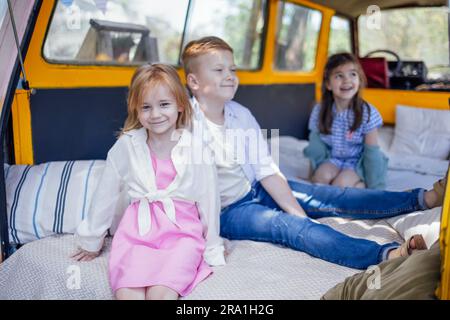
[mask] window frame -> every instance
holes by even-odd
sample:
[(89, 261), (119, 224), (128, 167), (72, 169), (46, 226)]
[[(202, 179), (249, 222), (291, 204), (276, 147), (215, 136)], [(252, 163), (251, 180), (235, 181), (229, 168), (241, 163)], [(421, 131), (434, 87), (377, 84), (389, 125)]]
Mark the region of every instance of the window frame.
[[(107, 61), (86, 61), (86, 62), (74, 60), (66, 60), (66, 61), (48, 58), (44, 53), (44, 47), (48, 39), (50, 28), (56, 11), (56, 7), (60, 1), (54, 1), (53, 7), (48, 21), (40, 52), (42, 59), (47, 63), (51, 65), (61, 66), (66, 65), (70, 66), (95, 67), (129, 68), (135, 68), (145, 64), (141, 62), (130, 62), (126, 64)], [(263, 7), (263, 20), (264, 22), (260, 39), (261, 43), (258, 58), (258, 65), (254, 68), (237, 68), (238, 71), (254, 72), (261, 71), (263, 68), (268, 31), (269, 19), (270, 0), (261, 0), (266, 2)], [(189, 21), (192, 19), (191, 12), (192, 5), (191, 7), (192, 0), (188, 0), (183, 29), (181, 33), (181, 37), (180, 48), (176, 64), (169, 64), (177, 68), (182, 68), (180, 63), (184, 40), (186, 36), (186, 31), (189, 25)]]

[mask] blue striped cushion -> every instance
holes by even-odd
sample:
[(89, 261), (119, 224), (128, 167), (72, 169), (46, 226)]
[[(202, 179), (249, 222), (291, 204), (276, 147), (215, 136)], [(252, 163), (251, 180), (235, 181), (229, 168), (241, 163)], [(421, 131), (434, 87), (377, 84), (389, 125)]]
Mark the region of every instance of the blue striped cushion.
[(104, 167), (105, 160), (94, 160), (90, 161), (67, 161), (51, 162), (38, 165), (5, 165), (6, 196), (7, 200), (7, 209), (10, 243), (22, 244), (54, 234), (69, 233), (74, 233), (78, 225), (85, 216), (89, 207), (94, 192)]

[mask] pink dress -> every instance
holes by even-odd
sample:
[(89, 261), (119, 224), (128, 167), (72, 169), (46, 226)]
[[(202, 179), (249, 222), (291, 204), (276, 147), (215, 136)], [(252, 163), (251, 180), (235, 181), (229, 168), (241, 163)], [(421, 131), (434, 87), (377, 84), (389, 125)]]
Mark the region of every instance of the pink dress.
[[(176, 291), (182, 296), (188, 295), (198, 283), (205, 279), (212, 271), (203, 258), (206, 243), (203, 234), (203, 229), (198, 210), (195, 204), (186, 201), (174, 200), (177, 222), (179, 227), (173, 224), (164, 212), (161, 202), (150, 203), (151, 219), (151, 229), (145, 236), (140, 236), (138, 230), (138, 208), (139, 202), (132, 203), (126, 210), (114, 236), (109, 261), (109, 275), (111, 287), (115, 291), (120, 288), (128, 288), (145, 287), (160, 285), (168, 287)], [(164, 189), (171, 183), (177, 174), (171, 159), (163, 160), (157, 158), (151, 153), (153, 168), (155, 173), (157, 189)]]

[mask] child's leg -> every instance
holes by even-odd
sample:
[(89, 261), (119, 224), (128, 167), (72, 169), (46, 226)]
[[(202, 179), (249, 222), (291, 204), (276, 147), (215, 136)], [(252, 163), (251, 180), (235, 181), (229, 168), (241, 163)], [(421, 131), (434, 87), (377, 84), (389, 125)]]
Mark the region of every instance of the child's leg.
[[(355, 219), (382, 219), (416, 211), (429, 209), (426, 205), (424, 199), (425, 189), (414, 189), (408, 192), (396, 192), (381, 190), (349, 188), (343, 188), (332, 186), (311, 184), (292, 181), (288, 181), (294, 195), (299, 203), (306, 212), (309, 217), (316, 218), (320, 218), (332, 216)], [(271, 199), (270, 195), (264, 195), (262, 186), (256, 185), (255, 189), (258, 193), (258, 198), (263, 199)], [(274, 201), (273, 205), (267, 201), (263, 202), (277, 210), (278, 206)]]
[(353, 268), (363, 269), (380, 262), (387, 251), (400, 245), (396, 243), (392, 243), (381, 245), (371, 240), (352, 238), (331, 228), (306, 217), (301, 217), (283, 212), (258, 203), (260, 197), (256, 197), (235, 207), (226, 208), (220, 218), (221, 236), (233, 240), (248, 240), (269, 242), (283, 245), (296, 250), (305, 252), (313, 256), (324, 260)]
[(145, 298), (147, 300), (176, 300), (179, 298), (179, 294), (174, 290), (164, 286), (160, 286), (156, 285), (156, 286), (147, 287), (146, 289)]
[(145, 288), (119, 288), (115, 293), (116, 299), (119, 300), (145, 300)]
[(336, 177), (339, 173), (340, 169), (330, 162), (324, 162), (317, 168), (312, 177), (312, 183), (330, 184)]
[(333, 187), (334, 186), (343, 187), (356, 187), (361, 181), (360, 177), (359, 177), (353, 169), (343, 169), (336, 177), (332, 182)]

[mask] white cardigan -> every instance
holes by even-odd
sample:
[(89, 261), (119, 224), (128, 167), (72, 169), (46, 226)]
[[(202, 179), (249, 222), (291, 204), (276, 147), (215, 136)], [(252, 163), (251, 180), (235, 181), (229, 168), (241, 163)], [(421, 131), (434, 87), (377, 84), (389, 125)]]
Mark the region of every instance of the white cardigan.
[[(149, 202), (161, 201), (169, 219), (176, 224), (176, 219), (173, 199), (177, 199), (195, 202), (199, 211), (206, 241), (206, 248), (204, 254), (205, 261), (211, 265), (225, 265), (223, 239), (219, 236), (220, 228), (220, 200), (217, 185), (217, 173), (212, 157), (207, 148), (202, 148), (202, 143), (196, 140), (189, 131), (185, 130), (176, 131), (175, 139), (179, 139), (172, 151), (171, 158), (177, 172), (176, 177), (166, 189), (157, 190), (150, 153), (147, 143), (147, 132), (145, 128), (140, 128), (124, 133), (109, 150), (103, 174), (97, 187), (87, 216), (78, 227), (76, 235), (80, 247), (89, 251), (99, 251), (103, 245), (103, 241), (108, 229), (113, 227), (113, 220), (119, 220), (127, 206), (133, 202), (140, 200), (138, 214), (139, 233), (144, 236), (151, 228)], [(198, 160), (201, 153), (203, 162)]]

